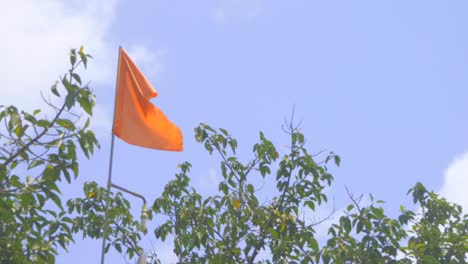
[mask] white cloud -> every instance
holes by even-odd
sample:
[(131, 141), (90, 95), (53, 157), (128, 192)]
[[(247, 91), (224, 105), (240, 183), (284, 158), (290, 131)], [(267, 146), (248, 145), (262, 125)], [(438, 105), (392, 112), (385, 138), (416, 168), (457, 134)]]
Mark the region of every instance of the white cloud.
[(217, 6), (211, 10), (213, 20), (218, 23), (223, 24), (235, 19), (237, 20), (241, 19), (251, 20), (258, 16), (260, 12), (261, 8), (261, 0), (219, 0)]
[(454, 159), (445, 171), (444, 176), (444, 182), (439, 193), (451, 202), (457, 203), (462, 206), (465, 213), (468, 208), (468, 196), (466, 191), (468, 184), (468, 151)]
[[(93, 58), (89, 63), (87, 72), (83, 72), (82, 77), (84, 81), (92, 81), (91, 85), (92, 89), (98, 84), (106, 84), (100, 86), (114, 88), (118, 51), (118, 46), (109, 34), (116, 10), (117, 0), (49, 0), (45, 1), (27, 0), (20, 0), (12, 1), (0, 0), (0, 5), (4, 8), (0, 18), (0, 35), (5, 38), (0, 44), (2, 55), (0, 62), (0, 105), (16, 105), (22, 109), (31, 110), (39, 108), (48, 110), (40, 95), (41, 91), (47, 95), (51, 86), (70, 66), (68, 51), (72, 48), (78, 48), (83, 44), (86, 52), (91, 54)], [(128, 52), (147, 75), (149, 79), (158, 79), (162, 71), (161, 61), (165, 58), (166, 50), (158, 50), (154, 52), (144, 46), (133, 43), (128, 43)], [(113, 105), (103, 105), (98, 101), (94, 113), (92, 124), (98, 135), (109, 131), (111, 124)]]
[[(466, 195), (466, 188), (468, 185), (468, 152), (467, 152), (457, 157), (449, 164), (444, 173), (444, 181), (441, 188), (438, 193), (443, 197), (445, 197), (449, 202), (456, 203), (462, 206), (464, 214), (468, 207), (468, 195)], [(416, 213), (416, 217), (412, 223), (419, 222), (422, 215), (422, 210), (419, 205), (414, 211)], [(409, 231), (413, 229), (413, 224), (411, 223), (405, 227), (406, 231)], [(406, 255), (399, 250), (397, 257), (399, 259), (403, 258)]]
[(164, 69), (163, 67), (165, 58), (167, 53), (167, 49), (161, 49), (154, 52), (142, 45), (132, 45), (127, 51), (130, 56), (144, 73), (147, 78), (152, 81), (156, 81), (159, 80)]
[(2, 55), (0, 62), (0, 84), (0, 104), (14, 104), (29, 109), (36, 107), (40, 100), (39, 91), (43, 90), (47, 91), (60, 74), (64, 73), (69, 66), (68, 50), (83, 45), (87, 51), (95, 56), (86, 74), (87, 78), (96, 81), (109, 81), (112, 71), (111, 67), (112, 63), (109, 45), (106, 41), (106, 33), (112, 20), (115, 7), (115, 0), (104, 0), (66, 1), (52, 0), (46, 1), (18, 0), (16, 1), (2, 1), (3, 12), (0, 18), (0, 34), (6, 38), (0, 44)]

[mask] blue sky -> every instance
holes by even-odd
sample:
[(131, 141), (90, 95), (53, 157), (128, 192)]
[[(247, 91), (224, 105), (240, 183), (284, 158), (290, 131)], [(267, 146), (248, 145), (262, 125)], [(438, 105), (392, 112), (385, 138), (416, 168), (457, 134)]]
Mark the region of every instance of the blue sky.
[[(185, 151), (181, 153), (161, 152), (130, 146), (117, 139), (115, 153), (114, 182), (142, 193), (152, 202), (177, 170), (176, 165), (186, 160), (193, 164), (192, 181), (202, 192), (209, 193), (216, 189), (215, 180), (219, 177), (218, 158), (209, 157), (193, 137), (193, 128), (200, 122), (227, 129), (240, 141), (241, 157), (246, 161), (261, 129), (283, 152), (288, 141), (281, 128), (284, 118), (289, 116), (294, 104), (311, 152), (327, 149), (342, 156), (342, 167), (333, 170), (335, 177), (334, 187), (329, 192), (339, 208), (346, 205), (345, 184), (355, 193), (373, 193), (376, 198), (386, 200), (389, 213), (396, 214), (400, 204), (411, 206), (411, 200), (404, 194), (417, 181), (422, 181), (428, 188), (439, 192), (449, 199), (468, 206), (468, 199), (463, 190), (468, 183), (468, 107), (466, 103), (468, 79), (468, 38), (466, 33), (468, 1), (298, 1), (232, 0), (177, 2), (173, 1), (134, 1), (114, 0), (60, 1), (51, 0), (41, 2), (31, 1), (1, 2), (6, 9), (0, 24), (0, 34), (6, 38), (0, 45), (4, 58), (0, 63), (1, 75), (0, 104), (18, 104), (30, 110), (40, 103), (39, 91), (46, 91), (61, 72), (67, 69), (67, 49), (83, 45), (95, 57), (84, 77), (92, 82), (98, 101), (94, 124), (103, 148), (90, 160), (82, 160), (82, 173), (77, 184), (65, 187), (65, 196), (80, 195), (80, 183), (91, 180), (97, 181), (104, 185), (106, 181), (118, 46), (123, 45), (160, 93), (154, 101), (183, 131), (185, 138)], [(101, 241), (81, 241), (59, 256), (57, 263), (98, 263)], [(142, 243), (148, 250), (152, 247), (170, 263), (170, 245), (158, 243), (151, 233)], [(108, 263), (126, 263), (122, 256), (114, 252), (107, 257)], [(131, 198), (138, 216), (140, 202)]]

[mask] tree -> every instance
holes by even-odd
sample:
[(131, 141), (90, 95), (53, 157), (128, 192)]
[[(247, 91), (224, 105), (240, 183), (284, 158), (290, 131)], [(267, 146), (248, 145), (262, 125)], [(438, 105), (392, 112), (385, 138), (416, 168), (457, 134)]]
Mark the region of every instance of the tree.
[[(375, 202), (370, 195), (371, 204), (365, 207), (359, 206), (359, 199), (350, 196), (353, 203), (347, 207), (348, 214), (340, 218), (339, 223), (332, 225), (329, 232), (331, 236), (326, 245), (321, 251), (321, 256), (324, 262), (343, 263), (466, 263), (468, 248), (468, 215), (463, 215), (461, 206), (450, 203), (433, 192), (429, 192), (420, 182), (407, 192), (413, 196), (414, 203), (420, 206), (421, 213), (417, 214), (402, 207), (400, 216), (396, 219), (392, 219), (384, 214), (384, 209), (376, 205), (384, 203), (381, 201)], [(401, 252), (402, 257), (398, 257), (398, 251)]]
[[(83, 83), (76, 70), (81, 66), (87, 68), (87, 60), (92, 57), (82, 49), (70, 51), (71, 68), (50, 89), (55, 98), (42, 96), (50, 111), (42, 115), (40, 109), (30, 113), (18, 110), (16, 106), (0, 106), (0, 112), (0, 185), (0, 263), (53, 263), (59, 247), (65, 249), (76, 237), (76, 233), (81, 233), (84, 237), (101, 238), (103, 234), (104, 213), (104, 202), (109, 199), (111, 206), (109, 221), (108, 250), (111, 245), (120, 252), (125, 248), (130, 257), (141, 250), (136, 244), (140, 237), (140, 225), (129, 212), (130, 203), (119, 194), (108, 193), (105, 189), (93, 182), (84, 184), (84, 198), (71, 199), (63, 204), (59, 181), (65, 180), (70, 184), (79, 174), (79, 167), (77, 146), (88, 159), (100, 145), (93, 133), (89, 128), (90, 120), (95, 102), (95, 97), (88, 85)], [(87, 119), (82, 121), (83, 115)]]
[[(422, 209), (420, 214), (401, 208), (401, 215), (394, 219), (386, 215), (380, 201), (376, 201), (370, 195), (370, 204), (361, 204), (361, 198), (348, 193), (352, 203), (346, 208), (346, 214), (330, 226), (326, 243), (320, 246), (315, 235), (314, 227), (323, 221), (311, 221), (307, 216), (313, 213), (317, 207), (328, 201), (323, 191), (325, 187), (331, 185), (333, 178), (328, 169), (330, 161), (339, 166), (340, 157), (332, 153), (325, 155), (312, 155), (305, 148), (305, 136), (290, 122), (286, 131), (290, 137), (289, 151), (280, 157), (277, 150), (261, 132), (259, 142), (253, 146), (253, 159), (243, 164), (236, 155), (237, 141), (224, 129), (216, 130), (204, 123), (195, 129), (195, 137), (210, 154), (217, 153), (221, 158), (220, 170), (222, 177), (217, 195), (204, 197), (191, 187), (189, 178), (190, 162), (180, 165), (181, 170), (172, 181), (167, 184), (163, 193), (152, 205), (156, 215), (165, 214), (168, 219), (154, 230), (156, 238), (165, 240), (168, 235), (174, 235), (174, 251), (180, 263), (466, 263), (468, 248), (468, 217), (462, 213), (462, 208), (439, 197), (435, 193), (427, 191), (421, 183), (417, 183), (410, 191), (416, 204)], [(256, 193), (260, 188), (254, 184), (257, 177), (276, 182), (276, 191), (270, 201), (259, 201)]]
[[(246, 162), (240, 161), (237, 152), (238, 142), (224, 128), (216, 130), (203, 123), (195, 129), (195, 139), (203, 145), (210, 155), (217, 154), (220, 158), (221, 181), (217, 195), (204, 197), (190, 185), (190, 162), (179, 165), (180, 171), (155, 201), (151, 211), (143, 211), (143, 217), (152, 218), (153, 213), (166, 220), (154, 230), (155, 237), (164, 241), (170, 235), (174, 236), (174, 251), (180, 263), (466, 263), (468, 248), (468, 217), (459, 206), (448, 202), (419, 183), (409, 190), (414, 202), (420, 209), (416, 212), (402, 208), (399, 216), (395, 218), (386, 215), (381, 201), (376, 201), (370, 194), (370, 203), (361, 203), (362, 196), (354, 196), (348, 191), (351, 202), (343, 216), (330, 226), (324, 243), (319, 243), (315, 230), (316, 226), (324, 223), (307, 217), (328, 201), (323, 189), (332, 184), (333, 178), (328, 169), (331, 164), (339, 166), (341, 158), (333, 153), (310, 154), (305, 146), (306, 138), (292, 121), (284, 129), (290, 139), (288, 151), (281, 155), (273, 144), (260, 132), (259, 142), (253, 146), (253, 158)], [(80, 235), (98, 240), (106, 233), (106, 253), (111, 247), (132, 258), (143, 250), (137, 245), (146, 228), (130, 214), (131, 205), (120, 193), (111, 193), (93, 181), (83, 185), (84, 196), (62, 202), (61, 181), (72, 183), (79, 175), (79, 158), (81, 154), (90, 159), (99, 144), (89, 127), (95, 100), (92, 91), (76, 72), (79, 66), (86, 68), (90, 56), (82, 49), (70, 51), (71, 68), (51, 88), (54, 99), (42, 97), (51, 110), (42, 115), (40, 109), (29, 113), (12, 106), (0, 106), (0, 259), (0, 263), (54, 263), (58, 248), (66, 249)], [(271, 199), (264, 201), (258, 199), (261, 189), (256, 178), (276, 182), (276, 190), (271, 193)], [(106, 201), (110, 203), (107, 226), (104, 214)], [(153, 254), (148, 260), (159, 264), (158, 256)]]

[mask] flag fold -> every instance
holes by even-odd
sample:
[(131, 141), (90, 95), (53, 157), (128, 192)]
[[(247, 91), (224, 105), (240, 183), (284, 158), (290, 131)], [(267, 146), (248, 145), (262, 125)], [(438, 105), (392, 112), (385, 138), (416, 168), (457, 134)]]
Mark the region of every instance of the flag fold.
[(174, 151), (183, 151), (183, 137), (180, 129), (167, 118), (162, 111), (152, 104), (149, 100), (158, 95), (150, 83), (124, 50), (120, 48), (116, 93), (115, 111), (113, 127), (113, 133), (121, 139), (130, 144), (154, 149)]

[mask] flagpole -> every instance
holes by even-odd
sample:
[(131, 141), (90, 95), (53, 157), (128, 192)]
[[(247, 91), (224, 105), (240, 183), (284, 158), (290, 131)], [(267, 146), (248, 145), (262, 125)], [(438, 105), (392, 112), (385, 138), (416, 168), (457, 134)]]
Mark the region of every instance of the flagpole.
[[(115, 136), (113, 131), (114, 129), (116, 106), (117, 91), (117, 87), (119, 79), (120, 59), (121, 54), (120, 49), (121, 51), (121, 46), (119, 46), (119, 51), (117, 71), (116, 84), (116, 89), (115, 94), (114, 103), (113, 122), (111, 132), (111, 142), (110, 153), (109, 164), (108, 175), (107, 188), (107, 192), (110, 196), (110, 192), (112, 184), (112, 171), (114, 146), (114, 142)], [(108, 222), (109, 201), (110, 197), (106, 196), (105, 212), (103, 230), (103, 234), (101, 254), (101, 264), (104, 264), (105, 254), (105, 249), (107, 232), (109, 223)]]

